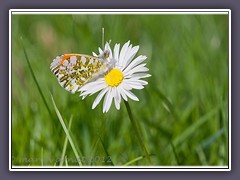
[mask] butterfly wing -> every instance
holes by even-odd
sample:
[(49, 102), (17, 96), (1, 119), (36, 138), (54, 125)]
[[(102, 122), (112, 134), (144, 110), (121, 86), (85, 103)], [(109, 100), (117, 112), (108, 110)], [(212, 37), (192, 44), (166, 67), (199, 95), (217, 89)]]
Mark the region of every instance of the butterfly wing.
[(92, 79), (93, 79), (94, 75), (100, 72), (101, 70), (102, 64), (99, 59), (98, 57), (80, 54), (65, 54), (61, 56), (57, 56), (53, 61), (50, 66), (51, 71), (54, 73), (58, 80), (59, 84), (67, 90), (73, 93), (74, 93), (80, 89), (81, 87)]

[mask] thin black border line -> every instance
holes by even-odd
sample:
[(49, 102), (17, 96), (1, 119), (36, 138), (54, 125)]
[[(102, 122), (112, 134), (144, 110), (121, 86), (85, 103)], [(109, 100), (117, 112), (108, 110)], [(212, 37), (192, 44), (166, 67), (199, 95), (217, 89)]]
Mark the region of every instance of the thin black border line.
[[(166, 169), (170, 171), (175, 169), (182, 170), (186, 169), (190, 169), (193, 171), (200, 171), (205, 169), (209, 169), (209, 171), (213, 171), (218, 169), (221, 170), (227, 169), (227, 170), (231, 171), (231, 169), (229, 165), (230, 164), (229, 149), (229, 139), (230, 141), (229, 134), (230, 136), (229, 128), (230, 122), (229, 117), (230, 105), (229, 101), (231, 100), (229, 99), (230, 91), (229, 93), (230, 88), (229, 83), (231, 82), (231, 78), (228, 84), (228, 164), (226, 168), (215, 167), (213, 168), (205, 168), (207, 167), (201, 168), (180, 168), (182, 167), (174, 168), (168, 168), (164, 167), (158, 168), (141, 168), (143, 167), (135, 168), (107, 168), (109, 167), (103, 168), (96, 168), (98, 167), (90, 168), (82, 168), (78, 167), (70, 168), (61, 168), (63, 167), (55, 168), (50, 168), (52, 167), (44, 168), (40, 168), (42, 167), (36, 168), (37, 167), (31, 168), (32, 167), (28, 168), (23, 167), (18, 168), (14, 168), (12, 164), (12, 157), (11, 159), (9, 154), (9, 156), (11, 163), (11, 167), (10, 171), (12, 170), (16, 170), (20, 171), (24, 169), (35, 170), (42, 170), (46, 169), (57, 170), (62, 169), (67, 170), (71, 170), (75, 169), (76, 170), (81, 169), (81, 171), (85, 171), (91, 169), (95, 170), (106, 169), (112, 169), (116, 170), (120, 169), (124, 172), (124, 169), (130, 169), (133, 171), (139, 169), (151, 170), (152, 169)], [(109, 12), (143, 12), (141, 13), (148, 12), (161, 12), (160, 10), (158, 11), (12, 11), (10, 8), (9, 13), (9, 19), (10, 17), (10, 12), (11, 14), (11, 29), (9, 29), (9, 31), (11, 30), (11, 74), (12, 72), (12, 20), (13, 12), (43, 12), (43, 16), (46, 12), (60, 12), (64, 13), (69, 12), (84, 12), (82, 13), (89, 12), (104, 12), (102, 13)], [(229, 43), (231, 39), (231, 34), (232, 30), (231, 25), (231, 11), (229, 8), (229, 11), (186, 11), (187, 12), (227, 12), (227, 14), (214, 14), (217, 15), (228, 15), (228, 21), (229, 19), (228, 26), (228, 30), (230, 30), (228, 36), (228, 48), (230, 49), (229, 54), (230, 57), (232, 54), (231, 55), (232, 50), (230, 48), (232, 41)], [(12, 115), (11, 117), (11, 158), (12, 156)], [(161, 11), (164, 12), (182, 12), (184, 13), (185, 11)], [(228, 78), (230, 78), (231, 77), (229, 69), (231, 67), (229, 66), (228, 71)], [(228, 58), (228, 65), (230, 65), (231, 60), (229, 56)], [(12, 75), (11, 77), (11, 96), (12, 94)], [(12, 104), (12, 95), (11, 97), (11, 106)], [(162, 14), (165, 15), (172, 15), (170, 14)], [(11, 116), (12, 114), (12, 107), (11, 109)], [(20, 14), (14, 14), (17, 15), (22, 15)], [(145, 14), (146, 15), (152, 15), (150, 14)], [(185, 14), (188, 15), (192, 15), (190, 14)], [(203, 14), (198, 14), (201, 15), (205, 15)], [(51, 14), (49, 15), (53, 15), (55, 14)], [(176, 15), (180, 15), (182, 14), (178, 14)], [(130, 14), (133, 15), (135, 14)]]

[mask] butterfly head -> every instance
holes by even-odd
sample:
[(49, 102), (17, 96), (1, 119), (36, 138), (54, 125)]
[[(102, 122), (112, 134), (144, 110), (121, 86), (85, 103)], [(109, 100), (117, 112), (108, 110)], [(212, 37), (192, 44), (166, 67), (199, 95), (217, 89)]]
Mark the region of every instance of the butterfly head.
[(110, 52), (107, 48), (103, 53), (103, 58), (106, 59), (109, 57), (110, 53)]

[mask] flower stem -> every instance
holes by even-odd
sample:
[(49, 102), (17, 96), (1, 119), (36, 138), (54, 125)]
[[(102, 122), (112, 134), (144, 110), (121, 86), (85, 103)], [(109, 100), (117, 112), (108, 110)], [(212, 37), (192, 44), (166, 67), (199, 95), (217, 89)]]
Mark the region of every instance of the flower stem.
[(150, 163), (150, 158), (146, 148), (141, 137), (142, 137), (140, 129), (137, 124), (137, 123), (133, 117), (131, 110), (131, 109), (128, 102), (124, 100), (125, 105), (129, 116), (129, 118), (136, 134), (138, 141), (145, 156), (148, 160)]

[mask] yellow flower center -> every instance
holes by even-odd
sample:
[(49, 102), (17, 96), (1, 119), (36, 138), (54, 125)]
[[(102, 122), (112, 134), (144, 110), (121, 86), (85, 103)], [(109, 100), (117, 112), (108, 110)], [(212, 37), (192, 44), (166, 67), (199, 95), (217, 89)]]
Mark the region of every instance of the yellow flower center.
[(105, 80), (108, 85), (114, 87), (118, 86), (122, 81), (124, 77), (122, 73), (119, 69), (113, 68), (115, 69), (112, 69), (109, 73), (105, 75)]

